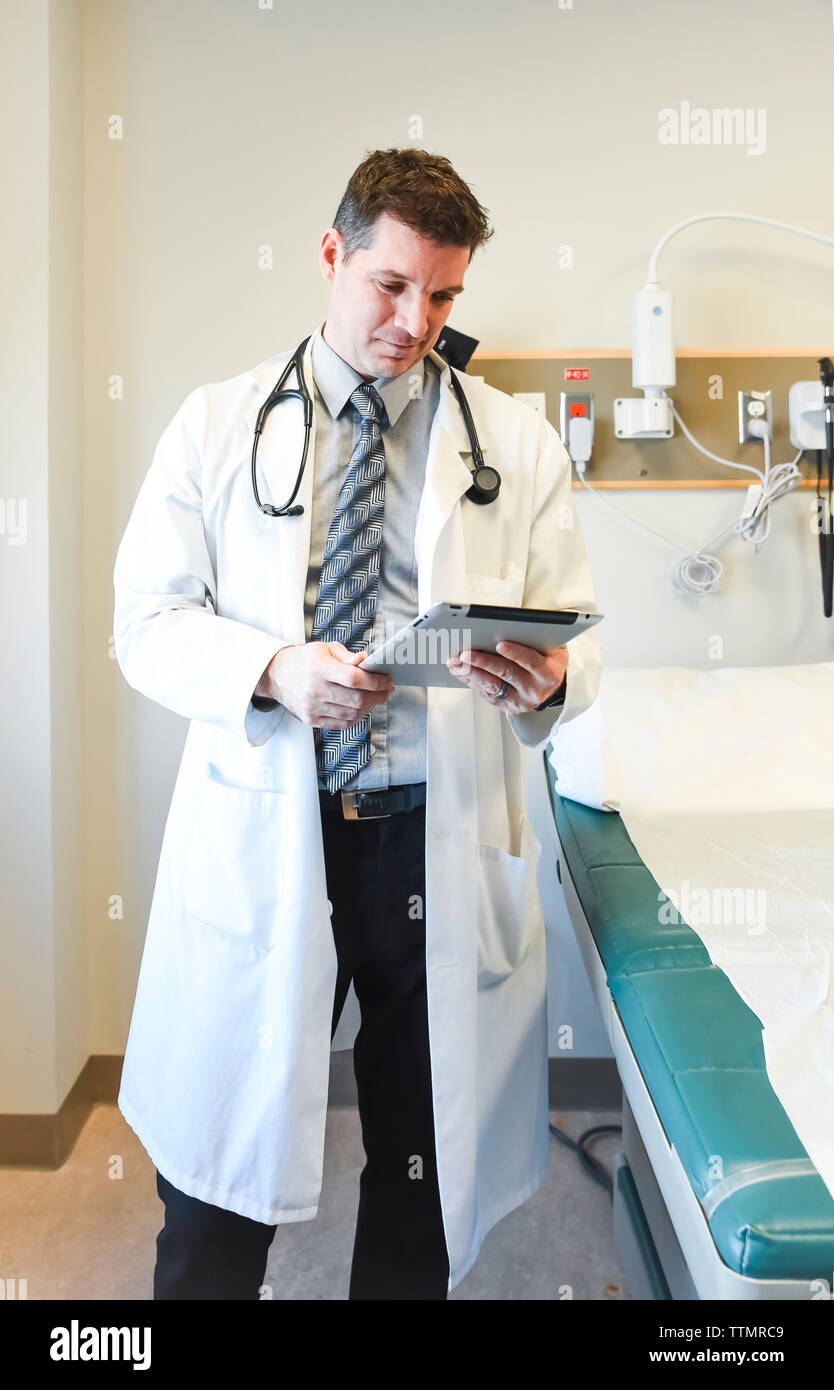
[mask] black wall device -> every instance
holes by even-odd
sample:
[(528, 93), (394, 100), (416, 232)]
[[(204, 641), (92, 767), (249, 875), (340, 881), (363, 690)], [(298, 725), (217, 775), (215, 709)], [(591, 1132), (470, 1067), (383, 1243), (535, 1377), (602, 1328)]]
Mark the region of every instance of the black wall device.
[(461, 371), (465, 371), (467, 364), (480, 341), (445, 326), (434, 346), (434, 349), (451, 367)]

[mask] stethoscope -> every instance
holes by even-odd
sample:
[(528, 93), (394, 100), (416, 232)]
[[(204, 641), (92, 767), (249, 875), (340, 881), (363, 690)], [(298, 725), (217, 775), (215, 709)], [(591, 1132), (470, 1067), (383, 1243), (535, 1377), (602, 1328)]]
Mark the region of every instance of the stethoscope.
[[(262, 513), (273, 517), (302, 515), (304, 510), (301, 505), (292, 505), (300, 486), (306, 463), (313, 417), (313, 401), (306, 384), (303, 367), (303, 355), (309, 340), (309, 336), (299, 346), (289, 360), (281, 376), (260, 409), (255, 426), (251, 464), (253, 490), (256, 502)], [(297, 398), (303, 405), (305, 435), (300, 465), (294, 488), (286, 504), (279, 508), (261, 501), (257, 487), (256, 460), (259, 439), (270, 411), (281, 401), (291, 398)], [(474, 423), (468, 403), (458, 380), (450, 367), (451, 380), (463, 414), (471, 448), (474, 467), (472, 483), (464, 495), (481, 506), (490, 503), (498, 496), (501, 480), (497, 470), (485, 464)], [(284, 384), (293, 368), (297, 371), (298, 389), (284, 388)]]

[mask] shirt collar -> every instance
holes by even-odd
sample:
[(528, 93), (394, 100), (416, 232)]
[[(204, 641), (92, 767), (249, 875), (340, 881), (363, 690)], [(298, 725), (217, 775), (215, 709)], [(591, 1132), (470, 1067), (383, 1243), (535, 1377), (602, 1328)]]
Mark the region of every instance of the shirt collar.
[[(312, 369), (315, 383), (332, 418), (336, 419), (348, 403), (352, 393), (363, 381), (362, 376), (333, 350), (324, 339), (321, 324), (312, 338)], [(377, 378), (371, 383), (382, 398), (390, 427), (394, 425), (412, 397), (412, 384), (416, 376), (419, 381), (418, 395), (423, 390), (425, 375), (424, 358), (413, 367), (397, 377)]]

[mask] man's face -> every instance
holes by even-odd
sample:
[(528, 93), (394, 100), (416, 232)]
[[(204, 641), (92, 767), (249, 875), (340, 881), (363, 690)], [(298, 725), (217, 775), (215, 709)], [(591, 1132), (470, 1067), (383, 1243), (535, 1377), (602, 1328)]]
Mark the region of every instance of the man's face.
[(470, 258), (470, 247), (441, 246), (425, 238), (385, 212), (376, 219), (371, 247), (355, 251), (348, 262), (343, 261), (340, 234), (331, 227), (322, 238), (319, 265), (332, 290), (323, 335), (329, 346), (367, 380), (400, 376), (414, 367), (433, 346), (447, 320), (455, 297), (463, 290), (463, 277)]

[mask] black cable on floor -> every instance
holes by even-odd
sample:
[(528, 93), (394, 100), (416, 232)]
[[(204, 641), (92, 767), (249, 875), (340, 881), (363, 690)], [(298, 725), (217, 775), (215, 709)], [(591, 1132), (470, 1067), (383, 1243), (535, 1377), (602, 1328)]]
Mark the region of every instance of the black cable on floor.
[(594, 1126), (585, 1131), (575, 1140), (556, 1127), (553, 1123), (549, 1122), (549, 1129), (552, 1135), (564, 1144), (577, 1152), (581, 1164), (593, 1179), (605, 1187), (613, 1200), (613, 1178), (604, 1165), (587, 1151), (587, 1143), (592, 1137), (602, 1133), (622, 1133), (622, 1125), (614, 1124)]

